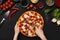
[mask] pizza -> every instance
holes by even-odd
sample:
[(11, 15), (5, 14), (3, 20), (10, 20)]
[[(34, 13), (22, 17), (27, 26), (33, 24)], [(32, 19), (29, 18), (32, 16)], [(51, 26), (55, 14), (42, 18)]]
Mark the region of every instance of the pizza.
[(41, 29), (43, 29), (44, 23), (43, 17), (38, 13), (34, 11), (27, 11), (23, 13), (19, 18), (17, 22), (17, 23), (20, 28), (20, 32), (24, 35), (28, 37), (33, 37), (37, 36), (35, 32), (35, 27), (41, 27)]

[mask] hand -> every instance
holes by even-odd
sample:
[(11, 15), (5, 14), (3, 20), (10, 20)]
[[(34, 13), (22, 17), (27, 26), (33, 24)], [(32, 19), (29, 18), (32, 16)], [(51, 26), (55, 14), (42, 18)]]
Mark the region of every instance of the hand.
[(16, 24), (14, 29), (15, 33), (15, 34), (19, 34), (20, 30), (19, 32), (19, 28), (17, 24)]
[(44, 34), (42, 29), (39, 27), (40, 28), (35, 27), (35, 31), (38, 36), (43, 40), (47, 40)]
[(19, 32), (19, 28), (17, 24), (16, 24), (14, 28), (15, 33), (14, 36), (13, 40), (17, 40), (18, 35), (20, 31)]

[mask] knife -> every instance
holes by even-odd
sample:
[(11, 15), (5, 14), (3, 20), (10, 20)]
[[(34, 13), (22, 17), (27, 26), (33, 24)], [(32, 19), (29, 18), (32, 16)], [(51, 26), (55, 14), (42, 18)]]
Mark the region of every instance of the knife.
[(6, 20), (10, 13), (10, 11), (7, 11), (3, 16), (1, 21), (0, 24), (0, 25), (3, 24), (4, 21)]

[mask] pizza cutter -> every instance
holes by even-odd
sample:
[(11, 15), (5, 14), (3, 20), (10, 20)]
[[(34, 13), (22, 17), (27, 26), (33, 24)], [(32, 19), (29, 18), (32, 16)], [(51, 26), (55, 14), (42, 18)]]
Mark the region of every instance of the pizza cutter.
[[(12, 16), (16, 12), (16, 10), (18, 10), (18, 8), (12, 8), (12, 10), (9, 10), (3, 15), (3, 18), (2, 21), (0, 22), (0, 24), (3, 23), (4, 20), (6, 20), (7, 18), (11, 19)], [(14, 10), (13, 12), (12, 10)], [(12, 12), (11, 11), (12, 11)]]
[(0, 24), (0, 25), (6, 20), (10, 13), (10, 11), (7, 11), (3, 16), (1, 21)]

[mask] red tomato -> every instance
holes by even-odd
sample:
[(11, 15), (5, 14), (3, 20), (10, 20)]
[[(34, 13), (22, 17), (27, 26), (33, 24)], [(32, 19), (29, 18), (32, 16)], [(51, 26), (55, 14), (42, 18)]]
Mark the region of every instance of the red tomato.
[(13, 2), (10, 2), (11, 5), (13, 5)]
[(43, 4), (41, 3), (39, 3), (38, 6), (39, 8), (43, 8)]
[(7, 9), (5, 8), (1, 9), (4, 11)]
[(8, 3), (12, 1), (8, 0), (7, 3), (8, 1)]
[(1, 9), (1, 4), (0, 7)]
[(7, 5), (8, 3), (9, 2), (4, 3)]
[(7, 9), (10, 7), (6, 6), (6, 10)]
[(5, 7), (7, 5), (3, 4), (2, 7)]
[(3, 8), (2, 4), (1, 6), (0, 4), (0, 8)]
[(10, 8), (11, 6), (12, 5), (7, 6)]

